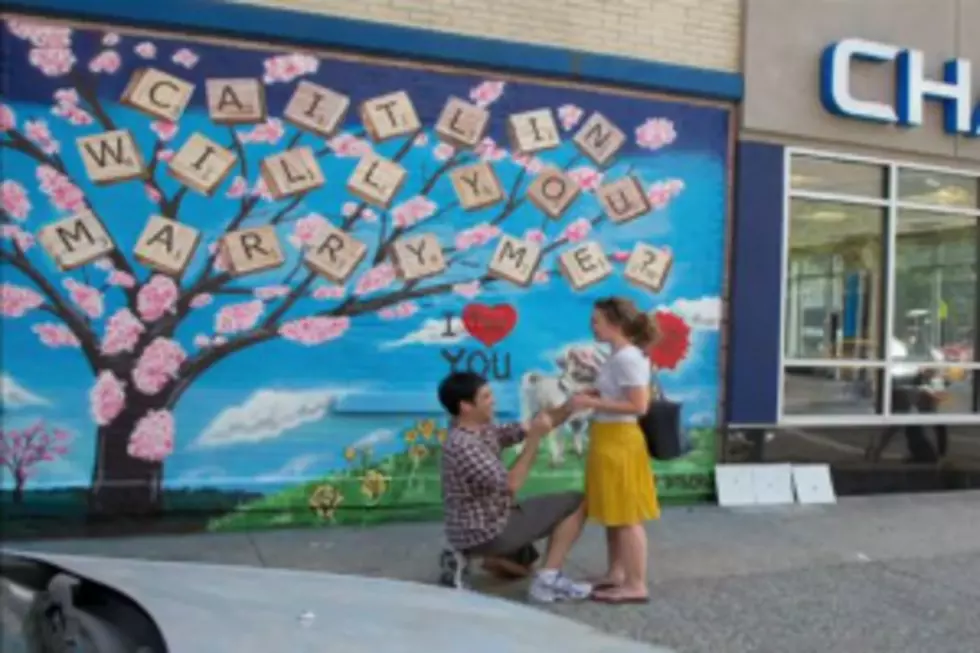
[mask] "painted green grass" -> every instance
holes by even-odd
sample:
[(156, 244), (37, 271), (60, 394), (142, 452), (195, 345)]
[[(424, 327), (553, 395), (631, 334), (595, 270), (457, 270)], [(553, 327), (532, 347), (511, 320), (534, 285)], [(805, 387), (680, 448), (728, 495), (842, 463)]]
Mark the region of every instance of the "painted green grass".
[[(289, 488), (278, 493), (242, 504), (229, 513), (210, 522), (207, 529), (218, 532), (276, 528), (317, 527), (347, 525), (362, 526), (394, 521), (436, 520), (441, 514), (440, 462), (441, 452), (437, 437), (426, 440), (416, 437), (416, 429), (406, 431), (406, 451), (374, 461), (366, 451), (353, 455), (349, 467), (326, 478)], [(713, 496), (713, 467), (715, 460), (715, 430), (697, 429), (691, 432), (693, 449), (686, 455), (671, 461), (654, 463), (659, 495), (664, 503), (684, 503), (708, 500)], [(545, 455), (539, 457), (522, 493), (528, 495), (579, 489), (583, 486), (583, 458), (568, 453), (561, 465), (552, 464)], [(434, 434), (430, 426), (421, 431)]]

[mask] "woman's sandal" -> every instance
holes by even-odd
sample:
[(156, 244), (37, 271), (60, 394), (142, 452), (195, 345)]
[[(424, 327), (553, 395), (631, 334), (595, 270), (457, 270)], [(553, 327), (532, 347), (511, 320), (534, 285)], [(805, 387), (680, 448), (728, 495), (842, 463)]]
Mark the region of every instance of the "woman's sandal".
[(611, 605), (634, 605), (649, 604), (650, 600), (650, 596), (638, 597), (628, 597), (602, 596), (593, 594), (590, 598), (593, 602)]

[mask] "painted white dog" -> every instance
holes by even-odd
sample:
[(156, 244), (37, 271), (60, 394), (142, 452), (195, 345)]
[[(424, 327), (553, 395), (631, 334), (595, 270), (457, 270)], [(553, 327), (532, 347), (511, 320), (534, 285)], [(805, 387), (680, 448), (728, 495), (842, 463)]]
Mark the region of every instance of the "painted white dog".
[[(594, 383), (598, 369), (605, 357), (603, 353), (594, 347), (572, 347), (563, 351), (555, 361), (560, 373), (556, 375), (548, 375), (539, 371), (528, 372), (522, 377), (520, 390), (522, 418), (527, 419), (542, 410), (555, 408), (565, 403), (573, 394), (591, 387)], [(566, 447), (569, 443), (578, 456), (585, 455), (590, 411), (583, 411), (570, 417), (568, 421), (546, 439), (545, 444), (552, 466), (559, 466), (565, 459)]]

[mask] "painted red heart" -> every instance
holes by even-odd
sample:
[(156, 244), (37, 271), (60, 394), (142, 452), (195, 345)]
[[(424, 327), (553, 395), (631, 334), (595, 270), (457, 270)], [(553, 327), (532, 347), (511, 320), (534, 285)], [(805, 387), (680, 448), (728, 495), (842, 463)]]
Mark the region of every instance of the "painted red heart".
[(487, 347), (491, 347), (506, 338), (513, 330), (517, 322), (517, 313), (511, 305), (489, 305), (476, 303), (466, 305), (462, 312), (462, 322), (467, 332)]

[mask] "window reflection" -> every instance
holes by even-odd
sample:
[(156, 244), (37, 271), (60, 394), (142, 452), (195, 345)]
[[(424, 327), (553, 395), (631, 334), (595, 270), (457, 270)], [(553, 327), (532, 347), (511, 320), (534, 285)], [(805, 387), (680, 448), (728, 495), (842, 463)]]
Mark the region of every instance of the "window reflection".
[(792, 160), (790, 184), (793, 190), (830, 193), (866, 198), (885, 198), (887, 191), (887, 169), (883, 166), (804, 156), (794, 156)]
[(885, 211), (879, 208), (799, 199), (791, 201), (789, 228), (789, 261), (786, 310), (786, 356), (799, 359), (879, 359), (883, 356), (876, 336), (880, 325), (882, 251)]
[(927, 206), (974, 209), (980, 208), (980, 179), (968, 176), (936, 173), (929, 171), (901, 168), (898, 175), (898, 200)]
[(881, 369), (863, 368), (819, 368), (787, 367), (784, 372), (783, 387), (783, 412), (787, 415), (860, 415), (867, 416), (881, 413), (880, 393), (883, 375)]

